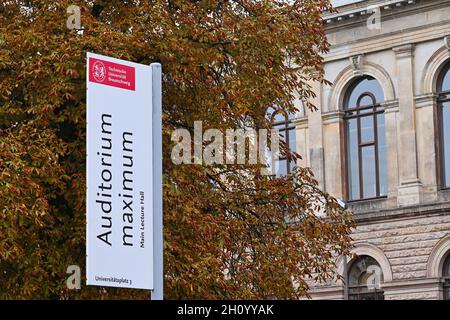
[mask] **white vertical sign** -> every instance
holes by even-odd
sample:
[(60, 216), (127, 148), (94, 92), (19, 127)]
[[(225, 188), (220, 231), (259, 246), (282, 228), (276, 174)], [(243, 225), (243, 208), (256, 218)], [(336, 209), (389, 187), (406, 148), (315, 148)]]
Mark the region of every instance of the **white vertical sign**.
[(152, 147), (153, 143), (152, 106), (154, 99), (152, 92), (153, 84), (152, 67), (89, 53), (87, 57), (87, 285), (93, 285), (148, 289), (154, 289), (154, 242), (153, 225), (154, 221), (153, 184), (153, 160)]

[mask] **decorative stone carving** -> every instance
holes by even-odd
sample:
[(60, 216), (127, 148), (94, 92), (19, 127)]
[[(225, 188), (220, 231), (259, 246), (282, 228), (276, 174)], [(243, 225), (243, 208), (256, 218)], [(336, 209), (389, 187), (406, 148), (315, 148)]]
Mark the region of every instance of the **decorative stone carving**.
[(361, 55), (357, 55), (350, 57), (350, 62), (352, 66), (354, 75), (357, 76), (361, 76), (362, 74), (361, 67), (362, 69), (363, 63), (363, 55), (359, 54)]
[(450, 36), (446, 36), (445, 38), (444, 36), (444, 45), (447, 49), (448, 50), (450, 51)]

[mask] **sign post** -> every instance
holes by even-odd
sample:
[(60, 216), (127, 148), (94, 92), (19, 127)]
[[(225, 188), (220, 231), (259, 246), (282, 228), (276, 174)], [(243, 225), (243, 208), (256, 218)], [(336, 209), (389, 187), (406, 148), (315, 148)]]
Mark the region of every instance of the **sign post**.
[(163, 210), (162, 201), (162, 88), (161, 84), (162, 82), (161, 75), (162, 77), (161, 65), (157, 62), (150, 65), (152, 72), (152, 90), (153, 106), (152, 111), (153, 167), (153, 257), (154, 265), (153, 270), (154, 278), (153, 282), (154, 286), (151, 296), (151, 300), (163, 300), (163, 218), (162, 214)]
[(99, 55), (87, 53), (87, 227), (87, 285), (94, 285), (155, 290), (151, 298), (162, 299), (162, 180), (161, 69), (160, 64), (143, 65)]

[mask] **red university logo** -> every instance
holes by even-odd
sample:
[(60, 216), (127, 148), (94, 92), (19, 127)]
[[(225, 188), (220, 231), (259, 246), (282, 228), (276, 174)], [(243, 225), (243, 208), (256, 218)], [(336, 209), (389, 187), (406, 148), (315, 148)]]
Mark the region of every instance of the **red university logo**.
[(89, 81), (100, 84), (128, 90), (135, 91), (135, 68), (133, 67), (105, 60), (96, 59), (91, 57), (89, 60)]
[(98, 61), (96, 61), (93, 66), (93, 70), (92, 73), (95, 80), (99, 82), (103, 82), (105, 80), (106, 74), (106, 70), (105, 66), (102, 62)]

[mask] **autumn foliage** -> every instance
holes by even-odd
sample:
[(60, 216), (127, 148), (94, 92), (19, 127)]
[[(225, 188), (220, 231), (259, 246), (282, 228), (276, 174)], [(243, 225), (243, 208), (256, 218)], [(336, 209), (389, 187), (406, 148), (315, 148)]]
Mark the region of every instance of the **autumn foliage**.
[[(309, 168), (298, 168), (292, 175), (282, 178), (261, 176), (257, 165), (174, 165), (170, 159), (172, 131), (177, 128), (193, 129), (193, 121), (203, 121), (204, 128), (239, 128), (250, 123), (257, 128), (268, 128), (267, 108), (273, 106), (294, 113), (294, 93), (306, 100), (314, 95), (309, 84), (313, 81), (324, 81), (321, 54), (328, 49), (320, 12), (331, 8), (327, 0), (284, 1), (280, 0), (158, 0), (140, 1), (12, 0), (0, 2), (0, 297), (21, 299), (148, 298), (147, 291), (84, 286), (79, 290), (67, 290), (66, 284), (68, 265), (85, 266), (85, 178), (86, 52), (93, 52), (145, 64), (160, 62), (163, 68), (164, 219), (165, 255), (165, 298), (236, 299), (297, 298), (306, 294), (308, 277), (324, 280), (334, 276), (335, 257), (347, 252), (350, 245), (350, 217), (331, 196), (320, 191)], [(70, 30), (66, 27), (67, 7), (74, 4), (81, 7), (82, 30)], [(296, 154), (289, 153), (294, 162)]]

